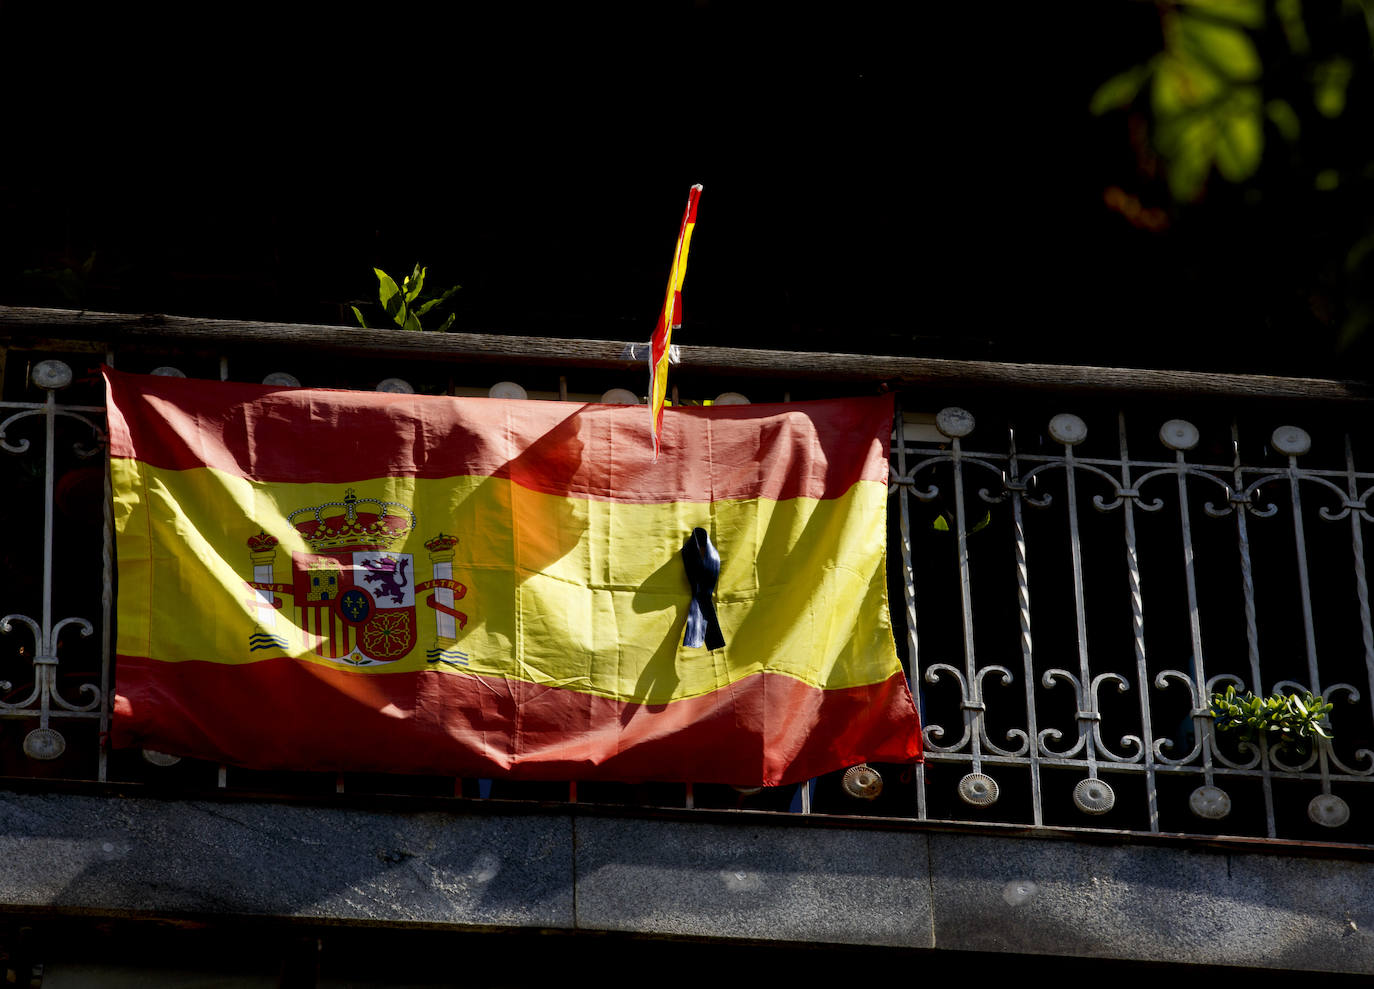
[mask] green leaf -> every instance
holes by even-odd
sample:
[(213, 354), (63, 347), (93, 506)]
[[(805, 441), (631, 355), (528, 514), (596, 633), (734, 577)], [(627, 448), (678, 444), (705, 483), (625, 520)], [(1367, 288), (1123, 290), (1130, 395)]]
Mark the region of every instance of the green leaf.
[(1352, 70), (1352, 64), (1346, 59), (1337, 57), (1317, 66), (1314, 72), (1314, 103), (1321, 114), (1329, 118), (1339, 117), (1344, 111), (1346, 103), (1346, 93)]
[(1172, 136), (1172, 146), (1167, 155), (1167, 176), (1172, 195), (1180, 201), (1195, 201), (1203, 190), (1215, 153), (1217, 141), (1217, 127), (1210, 115), (1199, 115), (1182, 124)]
[(1229, 181), (1238, 182), (1250, 177), (1258, 168), (1263, 152), (1263, 129), (1258, 94), (1254, 87), (1244, 87), (1227, 105), (1222, 112), (1216, 154), (1216, 162), (1219, 172)]
[(1096, 90), (1091, 99), (1089, 110), (1094, 115), (1101, 115), (1111, 110), (1129, 106), (1135, 99), (1151, 70), (1150, 65), (1142, 64), (1133, 67), (1107, 80)]
[(1179, 19), (1178, 36), (1184, 49), (1195, 58), (1213, 70), (1234, 81), (1252, 81), (1258, 79), (1261, 69), (1260, 59), (1253, 43), (1243, 29), (1190, 16), (1184, 16)]
[(444, 322), (438, 328), (437, 332), (448, 332), (452, 327), (456, 319), (456, 314), (450, 314)]
[(352, 311), (361, 327), (367, 329), (371, 329), (360, 310), (355, 306), (351, 306)]
[[(932, 522), (932, 529), (943, 532), (951, 531), (953, 521), (953, 517), (947, 513), (943, 513)], [(991, 513), (989, 509), (980, 521), (967, 530), (968, 534), (976, 533), (989, 525), (991, 521)]]
[(1181, 201), (1195, 200), (1200, 196), (1213, 163), (1218, 137), (1217, 124), (1211, 113), (1200, 109), (1223, 93), (1224, 85), (1218, 77), (1196, 61), (1170, 53), (1161, 59), (1153, 80), (1152, 103), (1156, 118), (1154, 142), (1166, 164), (1166, 175), (1174, 198)]
[(427, 269), (422, 267), (417, 263), (412, 272), (405, 280), (405, 287), (404, 296), (407, 303), (413, 303), (421, 293)]
[(1152, 80), (1151, 98), (1153, 111), (1162, 122), (1203, 104), (1219, 95), (1223, 87), (1222, 81), (1197, 61), (1175, 52), (1168, 52), (1160, 59)]
[(1274, 8), (1290, 48), (1295, 54), (1302, 55), (1308, 52), (1310, 45), (1302, 13), (1302, 0), (1275, 0)]
[(1265, 15), (1263, 0), (1180, 0), (1180, 3), (1192, 8), (1200, 14), (1234, 21), (1249, 27), (1258, 27), (1263, 24)]
[[(411, 330), (410, 322), (415, 318), (409, 312), (400, 289), (389, 275), (380, 269), (374, 269), (379, 281), (379, 300), (387, 314), (398, 327)], [(418, 329), (418, 320), (413, 328)]]
[(388, 315), (394, 318), (403, 306), (403, 298), (400, 290), (393, 279), (381, 269), (373, 268), (379, 282), (379, 301)]
[(1301, 127), (1299, 119), (1296, 113), (1288, 102), (1280, 99), (1272, 99), (1266, 105), (1266, 114), (1284, 139), (1291, 142), (1297, 140), (1300, 135)]
[(431, 310), (439, 305), (443, 304), (461, 289), (461, 285), (454, 285), (446, 290), (438, 296), (430, 299), (421, 304), (416, 311), (418, 315), (424, 315)]

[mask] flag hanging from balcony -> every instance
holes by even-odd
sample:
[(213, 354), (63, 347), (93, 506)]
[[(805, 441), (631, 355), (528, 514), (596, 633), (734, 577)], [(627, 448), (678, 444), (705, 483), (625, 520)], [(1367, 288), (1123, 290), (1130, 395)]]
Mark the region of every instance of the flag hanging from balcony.
[(663, 414), (667, 390), (667, 380), (672, 332), (681, 326), (682, 316), (681, 294), (685, 279), (689, 247), (696, 220), (697, 207), (703, 186), (698, 184), (691, 187), (672, 261), (665, 300), (652, 336), (649, 356), (650, 374), (649, 406), (651, 417), (651, 435), (655, 461), (660, 453)]
[(642, 412), (631, 407), (294, 389), (107, 372), (119, 587), (114, 742), (255, 768), (403, 772), (513, 778), (712, 781), (756, 786), (792, 782), (864, 761), (911, 761), (921, 755), (917, 715), (893, 645), (886, 597), (885, 550), (890, 398), (668, 410), (657, 464), (642, 441)]

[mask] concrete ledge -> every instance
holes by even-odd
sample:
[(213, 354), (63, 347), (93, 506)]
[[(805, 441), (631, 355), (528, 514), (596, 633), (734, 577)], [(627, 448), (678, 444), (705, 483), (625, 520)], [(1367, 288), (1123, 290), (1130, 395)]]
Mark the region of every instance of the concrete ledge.
[(504, 813), (497, 809), (408, 812), (246, 801), (185, 801), (47, 793), (0, 793), (0, 912), (141, 917), (241, 917), (381, 927), (617, 932), (730, 941), (869, 945), (1013, 955), (1043, 955), (1184, 964), (1374, 973), (1374, 862), (1172, 845), (954, 833), (929, 829), (825, 828), (789, 819), (648, 819), (581, 808)]
[(937, 946), (946, 949), (1078, 956), (1207, 965), (1305, 969), (1355, 973), (1374, 973), (1374, 864), (1257, 853), (1242, 853), (1141, 844), (1116, 845), (931, 833), (932, 910)]
[(581, 817), (577, 820), (578, 925), (607, 930), (723, 938), (822, 942), (934, 948), (931, 920), (925, 834), (749, 825), (694, 824), (671, 821)]
[(535, 927), (573, 927), (572, 822), (568, 816), (456, 816), (435, 812), (405, 814), (252, 802), (167, 801), (50, 794), (0, 793), (0, 904), (9, 907), (49, 907), (115, 913), (264, 915), (344, 921)]

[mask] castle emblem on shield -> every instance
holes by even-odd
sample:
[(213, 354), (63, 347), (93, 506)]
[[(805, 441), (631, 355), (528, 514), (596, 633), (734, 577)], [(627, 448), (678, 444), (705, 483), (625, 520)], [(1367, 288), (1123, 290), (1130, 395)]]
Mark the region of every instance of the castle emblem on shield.
[(291, 582), (278, 584), (274, 579), (277, 539), (262, 532), (247, 540), (254, 578), (247, 583), (258, 593), (252, 602), (259, 610), (259, 626), (250, 638), (250, 650), (287, 648), (287, 639), (277, 628), (275, 611), (283, 606), (276, 593), (292, 595), (297, 628), (305, 646), (319, 656), (355, 667), (393, 663), (413, 651), (418, 644), (417, 592), (431, 591), (423, 603), (435, 612), (435, 644), (429, 651), (430, 659), (466, 666), (466, 654), (452, 647), (458, 630), (466, 626), (467, 616), (451, 606), (466, 594), (466, 586), (452, 579), (452, 561), (458, 538), (441, 534), (427, 542), (433, 574), (431, 579), (418, 582), (414, 555), (397, 551), (416, 526), (415, 512), (401, 503), (360, 497), (350, 488), (342, 500), (296, 509), (286, 519), (306, 543), (306, 550), (291, 553)]

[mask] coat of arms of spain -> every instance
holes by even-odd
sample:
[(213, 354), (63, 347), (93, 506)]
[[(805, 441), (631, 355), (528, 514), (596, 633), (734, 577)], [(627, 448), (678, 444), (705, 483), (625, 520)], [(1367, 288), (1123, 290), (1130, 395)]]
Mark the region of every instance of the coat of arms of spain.
[(453, 550), (459, 539), (442, 533), (425, 543), (433, 570), (432, 579), (416, 582), (414, 554), (397, 552), (417, 524), (414, 512), (402, 503), (360, 497), (350, 488), (341, 501), (297, 509), (286, 517), (308, 548), (291, 554), (291, 582), (278, 584), (273, 578), (278, 540), (262, 531), (247, 540), (254, 578), (247, 583), (258, 593), (252, 602), (260, 614), (259, 626), (250, 638), (250, 649), (289, 649), (288, 639), (277, 628), (275, 611), (283, 606), (277, 592), (293, 597), (296, 629), (304, 647), (320, 657), (356, 667), (393, 663), (415, 650), (419, 639), (416, 604), (418, 592), (431, 592), (423, 602), (435, 612), (435, 643), (427, 652), (428, 661), (466, 666), (467, 656), (453, 646), (458, 630), (467, 626), (467, 615), (452, 608), (455, 601), (465, 596), (467, 587), (452, 579)]

